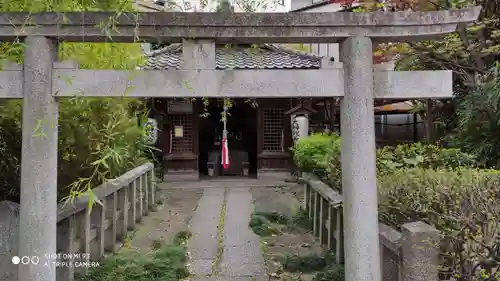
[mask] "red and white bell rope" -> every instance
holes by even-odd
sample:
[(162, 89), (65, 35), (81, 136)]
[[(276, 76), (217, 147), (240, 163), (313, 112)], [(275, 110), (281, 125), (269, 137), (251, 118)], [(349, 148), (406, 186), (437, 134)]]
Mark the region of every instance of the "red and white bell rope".
[(228, 133), (227, 132), (227, 109), (228, 109), (226, 105), (224, 105), (224, 113), (223, 124), (222, 141), (221, 145), (222, 151), (221, 155), (222, 155), (221, 159), (221, 163), (223, 167), (224, 170), (228, 170), (230, 162), (229, 159), (228, 141), (227, 137)]

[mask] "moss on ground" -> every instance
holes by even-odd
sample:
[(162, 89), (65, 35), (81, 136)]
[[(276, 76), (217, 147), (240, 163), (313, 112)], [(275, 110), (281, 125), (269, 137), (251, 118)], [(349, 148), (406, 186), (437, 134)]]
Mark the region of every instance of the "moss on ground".
[[(273, 278), (283, 281), (344, 281), (344, 269), (343, 265), (335, 264), (335, 258), (332, 253), (326, 251), (321, 254), (300, 255), (295, 253), (280, 257), (276, 260), (280, 264), (278, 272), (273, 273)], [(249, 225), (256, 234), (262, 237), (264, 251), (270, 251), (266, 241), (266, 237), (282, 235), (286, 233), (303, 232), (312, 228), (312, 223), (305, 211), (301, 209), (297, 211), (295, 215), (288, 217), (282, 214), (275, 212), (268, 213), (256, 212), (251, 215), (250, 221)], [(287, 245), (282, 246), (287, 247)]]
[(260, 236), (265, 236), (276, 235), (280, 233), (281, 233), (282, 229), (281, 225), (275, 223), (270, 220), (265, 216), (255, 213), (251, 215), (251, 216), (249, 224), (250, 227), (254, 233)]
[(301, 209), (296, 212), (295, 216), (289, 217), (283, 214), (276, 212), (271, 212), (267, 213), (261, 212), (254, 212), (251, 216), (249, 225), (252, 229), (254, 233), (260, 236), (265, 236), (276, 235), (281, 233), (285, 231), (291, 232), (295, 229), (299, 228), (308, 229), (312, 228), (312, 223), (308, 216), (306, 212)]
[(175, 237), (172, 243), (164, 245), (157, 245), (158, 248), (150, 254), (146, 254), (136, 251), (127, 251), (118, 253), (107, 258), (101, 263), (99, 267), (91, 269), (87, 275), (78, 279), (81, 281), (149, 281), (153, 280), (158, 281), (176, 281), (184, 279), (188, 277), (189, 273), (186, 266), (187, 261), (185, 241), (191, 236), (188, 232), (180, 232)]
[(345, 279), (345, 273), (344, 266), (339, 264), (330, 264), (319, 272), (318, 271), (312, 280), (313, 281), (344, 281)]
[[(326, 254), (322, 256), (313, 254), (308, 256), (290, 255), (285, 257), (281, 261), (284, 271), (289, 272), (314, 273), (314, 278), (313, 276), (312, 281), (344, 281), (345, 278), (344, 273), (344, 266), (339, 264), (335, 264), (335, 256), (331, 252), (327, 252)], [(302, 280), (298, 279), (297, 281)]]

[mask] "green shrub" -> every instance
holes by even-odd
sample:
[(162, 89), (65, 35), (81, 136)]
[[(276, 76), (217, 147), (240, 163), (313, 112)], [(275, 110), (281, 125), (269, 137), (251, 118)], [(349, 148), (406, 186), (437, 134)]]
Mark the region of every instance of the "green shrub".
[(290, 228), (293, 229), (297, 228), (297, 227), (305, 229), (311, 229), (313, 228), (313, 224), (312, 219), (309, 218), (309, 216), (308, 212), (301, 207), (297, 211), (292, 217), (290, 221)]
[(282, 257), (280, 261), (285, 271), (292, 272), (310, 273), (320, 271), (327, 270), (331, 264), (335, 264), (336, 260), (334, 253), (330, 251), (325, 251), (323, 254), (311, 253), (307, 255), (301, 255), (297, 254), (289, 255)]
[[(144, 120), (143, 100), (122, 97), (118, 98), (95, 98), (75, 97), (75, 98), (59, 98), (58, 191), (59, 200), (67, 195), (76, 196), (100, 184), (105, 180), (122, 174), (132, 167), (142, 164), (150, 154), (147, 147), (143, 145), (142, 140), (144, 133), (140, 122)], [(22, 100), (1, 100), (0, 105), (0, 201), (5, 199), (19, 202), (20, 176), (21, 132), (21, 116)], [(59, 45), (58, 60), (75, 60), (81, 69), (107, 69), (134, 70), (145, 60), (139, 43), (81, 43), (61, 42)], [(0, 12), (27, 12), (50, 11), (54, 12), (81, 11), (115, 11), (119, 14), (125, 11), (133, 11), (134, 0), (78, 1), (74, 0), (50, 1), (35, 0), (29, 2), (22, 0), (8, 0), (0, 4)], [(3, 62), (8, 61), (23, 63), (24, 43), (0, 42), (0, 68), (3, 68)], [(54, 126), (39, 119), (39, 126)], [(72, 83), (71, 77), (64, 77), (67, 83)], [(119, 93), (126, 96), (127, 92)], [(83, 97), (87, 93), (80, 93)]]
[[(143, 119), (141, 112), (130, 110), (142, 102), (136, 99), (124, 98), (117, 99), (109, 98), (60, 98), (59, 125), (58, 162), (58, 195), (60, 200), (72, 191), (76, 194), (101, 184), (104, 180), (116, 177), (124, 173), (128, 170), (147, 161), (148, 151), (142, 140), (144, 133), (141, 123)], [(0, 178), (7, 180), (0, 182), (3, 199), (18, 201), (20, 188), (19, 181), (20, 175), (21, 147), (21, 127), (20, 120), (21, 102), (13, 100), (5, 103), (0, 109), (0, 169)], [(15, 140), (13, 136), (19, 136)]]
[(288, 255), (282, 258), (281, 262), (285, 271), (292, 272), (297, 272), (308, 273), (320, 270), (324, 268), (327, 265), (325, 257), (316, 254), (312, 254), (307, 256), (293, 255)]
[(414, 143), (410, 144), (404, 144), (393, 147), (384, 147), (377, 150), (377, 167), (379, 172), (383, 172), (389, 171), (395, 168), (411, 167), (434, 168), (432, 169), (441, 168), (473, 167), (477, 164), (474, 156), (460, 151), (460, 149), (454, 148), (443, 148), (438, 146), (419, 143)]
[(281, 233), (281, 227), (277, 224), (276, 224), (269, 220), (266, 216), (257, 214), (253, 213), (255, 214), (252, 214), (250, 219), (249, 226), (253, 231), (256, 234), (260, 236), (268, 236)]
[[(389, 173), (395, 169), (417, 167), (438, 169), (436, 168), (476, 167), (476, 160), (474, 156), (463, 152), (455, 148), (444, 148), (434, 145), (430, 145), (419, 143), (397, 145), (396, 147), (384, 147), (377, 150), (377, 174), (384, 174)], [(321, 178), (326, 181), (333, 187), (340, 190), (341, 186), (340, 138), (338, 135), (316, 134), (303, 138), (301, 138), (294, 147), (294, 160), (297, 166), (304, 171), (314, 173)]]
[[(484, 74), (479, 76), (473, 87), (469, 88), (466, 94), (458, 95), (454, 102), (454, 114), (452, 120), (456, 121), (456, 126), (452, 133), (447, 135), (445, 140), (452, 145), (460, 147), (465, 151), (472, 153), (477, 156), (481, 163), (488, 167), (494, 167), (500, 170), (500, 134), (498, 133), (500, 129), (500, 65), (497, 60)], [(497, 24), (498, 26), (498, 20), (493, 20)]]
[[(441, 170), (417, 168), (404, 168), (379, 176), (378, 180), (379, 196), (379, 213), (381, 221), (393, 227), (398, 227), (405, 222), (423, 221), (434, 227), (443, 233), (444, 237), (442, 248), (444, 259), (444, 265), (447, 269), (447, 273), (458, 280), (472, 280), (476, 281), (495, 280), (500, 280), (499, 276), (494, 279), (486, 279), (492, 277), (483, 266), (482, 277), (468, 279), (472, 267), (481, 261), (492, 264), (498, 267), (499, 263), (500, 251), (493, 255), (489, 254), (499, 250), (500, 232), (500, 171), (464, 168)], [(476, 274), (480, 273), (479, 269)]]
[[(100, 184), (106, 179), (113, 178), (146, 161), (150, 154), (149, 149), (142, 142), (144, 131), (141, 125), (145, 118), (143, 101), (131, 98), (97, 98), (76, 97), (72, 98), (59, 98), (58, 186), (59, 200), (68, 195), (78, 195)], [(0, 104), (0, 200), (19, 201), (20, 182), (21, 134), (21, 118), (22, 100), (2, 100)], [(143, 60), (140, 44), (104, 43), (64, 43), (59, 46), (59, 60), (71, 59), (79, 63), (80, 68), (134, 70)], [(32, 3), (15, 0), (0, 8), (7, 11), (62, 9), (82, 9), (82, 5), (92, 5), (94, 4), (69, 0), (58, 3), (39, 1)], [(0, 43), (0, 61), (16, 61), (21, 63), (23, 59), (23, 44)], [(117, 5), (121, 8), (131, 7), (133, 1), (119, 1), (111, 0), (101, 5)], [(39, 126), (52, 126), (39, 119)], [(72, 83), (71, 78), (67, 78), (67, 83)]]
[[(414, 143), (410, 144), (404, 144), (393, 147), (388, 146), (376, 150), (376, 163), (378, 175), (384, 175), (392, 172), (397, 169), (418, 167), (422, 168), (439, 169), (448, 169), (460, 167), (472, 167), (476, 166), (476, 161), (475, 157), (469, 154), (462, 152), (458, 149), (454, 148), (442, 148), (438, 146), (419, 143)], [(336, 153), (329, 153), (327, 177), (330, 185), (341, 191), (341, 171), (340, 152)]]
[(345, 270), (343, 265), (337, 264), (332, 264), (328, 266), (325, 269), (320, 272), (319, 272), (313, 277), (312, 281), (344, 281), (345, 279)]
[(22, 138), (19, 122), (20, 118), (20, 106), (18, 112), (11, 111), (10, 114), (16, 118), (6, 119), (2, 118), (2, 109), (9, 101), (0, 101), (0, 172), (0, 201), (4, 200), (19, 201), (19, 188), (12, 188), (20, 186), (20, 157)]
[(189, 272), (186, 266), (187, 261), (185, 240), (181, 239), (183, 235), (177, 235), (173, 243), (168, 245), (164, 245), (150, 255), (143, 254), (137, 251), (127, 251), (123, 253), (119, 253), (104, 260), (99, 267), (93, 268), (87, 275), (80, 278), (80, 281), (148, 281), (154, 280), (163, 281), (176, 281), (185, 279), (189, 276)]
[(293, 149), (295, 164), (304, 171), (316, 173), (319, 177), (324, 177), (326, 174), (326, 168), (328, 164), (330, 154), (340, 154), (340, 139), (337, 135), (331, 134), (316, 134), (300, 139), (295, 145)]
[(290, 218), (285, 215), (281, 213), (276, 211), (271, 211), (273, 212), (255, 212), (254, 215), (264, 217), (271, 223), (282, 224), (284, 225), (289, 223), (290, 219)]

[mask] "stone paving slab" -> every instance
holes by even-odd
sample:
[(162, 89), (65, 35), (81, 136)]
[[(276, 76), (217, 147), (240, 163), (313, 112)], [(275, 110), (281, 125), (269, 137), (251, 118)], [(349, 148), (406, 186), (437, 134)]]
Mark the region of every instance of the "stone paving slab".
[(242, 264), (253, 263), (257, 263), (259, 262), (264, 263), (264, 260), (260, 251), (256, 251), (256, 249), (261, 246), (254, 243), (249, 243), (244, 246), (226, 247), (224, 248), (223, 257), (223, 262), (235, 264), (242, 263)]
[[(205, 188), (196, 210), (190, 223), (190, 230), (193, 235), (188, 244), (188, 249), (191, 255), (190, 268), (192, 274), (196, 276), (189, 279), (191, 281), (267, 281), (268, 277), (265, 273), (265, 265), (260, 246), (260, 238), (254, 234), (248, 225), (253, 208), (252, 194), (250, 188), (246, 187), (233, 188), (232, 186), (222, 185), (214, 188)], [(225, 201), (226, 210), (224, 216), (224, 226), (223, 241), (219, 241), (218, 227), (221, 211)], [(220, 242), (222, 242), (223, 251), (219, 261), (217, 260), (218, 265), (217, 276), (212, 271), (213, 265), (216, 261), (216, 257)]]
[(202, 260), (204, 259), (195, 260), (191, 260), (190, 267), (192, 274), (201, 275), (211, 275), (213, 271), (213, 267), (214, 259), (212, 258), (213, 259), (208, 259)]
[(253, 211), (252, 194), (249, 188), (239, 188), (237, 189), (229, 189), (227, 197), (224, 231), (224, 250), (220, 267), (221, 276), (231, 277), (230, 280), (235, 280), (239, 277), (249, 278), (250, 277), (261, 276), (265, 274), (264, 263), (260, 247), (260, 238), (252, 232), (248, 225), (251, 214)]
[(237, 188), (239, 189), (231, 189), (228, 194), (226, 212), (223, 246), (234, 246), (243, 245), (252, 242), (259, 242), (260, 240), (258, 236), (254, 234), (252, 230), (249, 227), (249, 223), (250, 217), (253, 211), (252, 194), (248, 188), (243, 189)]
[(190, 229), (192, 234), (196, 235), (217, 236), (218, 230), (218, 226), (220, 218), (220, 213), (224, 202), (224, 198), (225, 190), (216, 188), (208, 188), (204, 190), (203, 194), (198, 203), (197, 208), (190, 222)]
[(191, 257), (191, 273), (197, 275), (207, 275), (212, 273), (212, 265), (216, 256), (219, 242), (218, 239), (218, 227), (220, 219), (220, 215), (224, 202), (225, 190), (218, 188), (208, 188), (205, 189), (192, 218), (189, 225), (192, 236), (188, 243), (188, 251)]
[(298, 197), (299, 199), (303, 198), (304, 188), (302, 185), (296, 184), (289, 184), (285, 187), (277, 188), (252, 188), (252, 192), (254, 200), (255, 212), (267, 213), (276, 212), (281, 213), (287, 216), (293, 216), (295, 211), (299, 209), (302, 205), (300, 201), (296, 198)]
[[(239, 235), (235, 235), (225, 234), (224, 237), (223, 244), (225, 247), (244, 246), (248, 244), (250, 244), (258, 242), (259, 241), (256, 241), (255, 235), (253, 232), (251, 233)], [(249, 226), (244, 226), (247, 227)]]
[(193, 260), (204, 259), (214, 259), (217, 253), (218, 248), (218, 244), (217, 237), (197, 236), (199, 237), (192, 236), (188, 244), (188, 250)]
[[(192, 190), (166, 189), (156, 195), (160, 199), (164, 199), (163, 205), (158, 208), (156, 212), (151, 212), (150, 215), (144, 217), (142, 222), (135, 231), (133, 238), (130, 242), (130, 249), (137, 250), (143, 253), (148, 253), (154, 251), (153, 245), (157, 242), (170, 243), (178, 232), (183, 231), (187, 231), (189, 222), (194, 214), (195, 210), (203, 192), (202, 190)], [(130, 250), (127, 246), (121, 250)], [(164, 182), (159, 185), (164, 187)]]
[(263, 262), (251, 263), (238, 263), (234, 260), (230, 262), (227, 261), (220, 264), (221, 276), (239, 277), (250, 277), (265, 274), (265, 266)]

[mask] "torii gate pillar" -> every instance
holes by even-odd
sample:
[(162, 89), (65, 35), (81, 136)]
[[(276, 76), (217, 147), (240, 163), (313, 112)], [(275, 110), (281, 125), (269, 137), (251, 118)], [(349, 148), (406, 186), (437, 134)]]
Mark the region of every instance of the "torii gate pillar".
[(36, 257), (40, 260), (38, 265), (31, 263), (19, 266), (19, 281), (35, 280), (40, 281), (51, 281), (56, 280), (56, 269), (55, 264), (45, 256), (56, 253), (57, 221), (57, 168), (58, 126), (58, 102), (52, 95), (52, 73), (53, 63), (57, 58), (57, 44), (55, 40), (40, 36), (30, 36), (25, 39), (26, 48), (24, 53), (23, 82), (23, 110), (21, 174), (21, 196), (19, 240), (19, 256)]
[(374, 91), (372, 59), (372, 40), (367, 37), (351, 37), (343, 41), (340, 46), (340, 59), (344, 67), (344, 96), (341, 102), (341, 130), (342, 138), (341, 145), (342, 191), (344, 198), (343, 210), (344, 214), (344, 254), (346, 271), (346, 280), (353, 281), (381, 281), (380, 256), (378, 229), (375, 140), (374, 119)]

